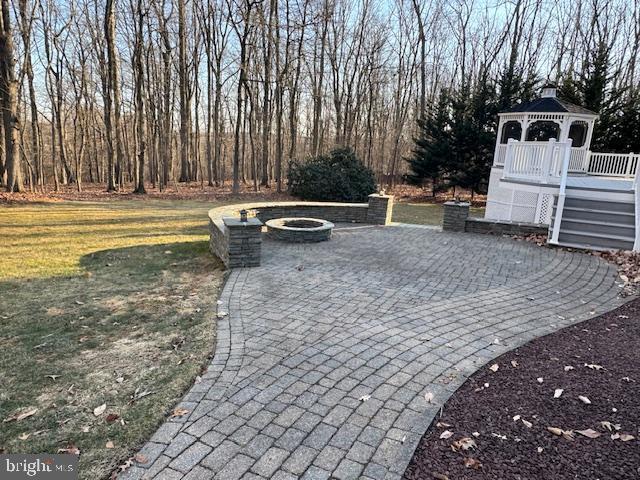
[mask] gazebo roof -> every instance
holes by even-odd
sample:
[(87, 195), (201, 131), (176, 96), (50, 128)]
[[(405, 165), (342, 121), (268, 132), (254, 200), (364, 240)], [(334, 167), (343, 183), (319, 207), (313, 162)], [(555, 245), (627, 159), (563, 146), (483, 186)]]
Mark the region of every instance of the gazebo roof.
[(594, 112), (578, 105), (573, 104), (565, 100), (552, 96), (554, 97), (542, 97), (529, 102), (521, 103), (514, 106), (499, 113), (520, 113), (524, 112), (547, 113), (568, 113), (597, 116), (598, 115)]

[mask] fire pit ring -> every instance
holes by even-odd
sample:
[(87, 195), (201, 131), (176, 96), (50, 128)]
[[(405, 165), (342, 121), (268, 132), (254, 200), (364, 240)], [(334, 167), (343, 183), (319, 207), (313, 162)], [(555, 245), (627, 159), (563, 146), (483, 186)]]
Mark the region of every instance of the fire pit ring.
[(325, 220), (313, 218), (300, 217), (280, 218), (266, 221), (267, 235), (271, 239), (294, 243), (304, 243), (319, 242), (329, 240), (331, 237), (334, 224)]

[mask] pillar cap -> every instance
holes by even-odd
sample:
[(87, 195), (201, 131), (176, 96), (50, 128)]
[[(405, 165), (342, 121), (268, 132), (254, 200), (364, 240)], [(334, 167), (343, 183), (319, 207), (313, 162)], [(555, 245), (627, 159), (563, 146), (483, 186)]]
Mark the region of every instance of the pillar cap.
[(238, 218), (230, 217), (223, 217), (223, 221), (225, 226), (233, 228), (236, 227), (238, 228), (243, 227), (258, 227), (264, 225), (258, 218), (254, 217), (249, 217), (245, 223)]

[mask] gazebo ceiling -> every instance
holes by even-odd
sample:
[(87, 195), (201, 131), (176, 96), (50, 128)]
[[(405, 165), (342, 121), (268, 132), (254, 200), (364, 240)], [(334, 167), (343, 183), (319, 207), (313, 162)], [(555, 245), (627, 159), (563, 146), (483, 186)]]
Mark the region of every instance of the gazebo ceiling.
[(521, 103), (514, 106), (499, 113), (524, 113), (528, 112), (539, 113), (566, 113), (597, 116), (596, 113), (583, 107), (570, 103), (571, 102), (555, 97), (542, 97), (529, 102)]

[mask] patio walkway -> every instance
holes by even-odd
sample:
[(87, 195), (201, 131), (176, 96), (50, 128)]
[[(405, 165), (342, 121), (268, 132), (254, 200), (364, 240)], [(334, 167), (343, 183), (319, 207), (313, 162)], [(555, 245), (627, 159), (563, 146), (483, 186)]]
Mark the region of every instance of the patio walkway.
[[(619, 306), (616, 269), (597, 258), (491, 236), (443, 233), (430, 228), (396, 226), (351, 228), (338, 230), (330, 242), (308, 245), (283, 244), (267, 241), (263, 244), (263, 267), (233, 270), (222, 293), (220, 309), (230, 314), (219, 320), (216, 354), (207, 372), (179, 404), (191, 414), (168, 420), (140, 452), (147, 463), (130, 468), (120, 478), (217, 478), (228, 480), (239, 478), (308, 479), (400, 478), (425, 430), (449, 396), (473, 372), (496, 356), (537, 337)], [(431, 403), (424, 398), (427, 392), (434, 394)]]

